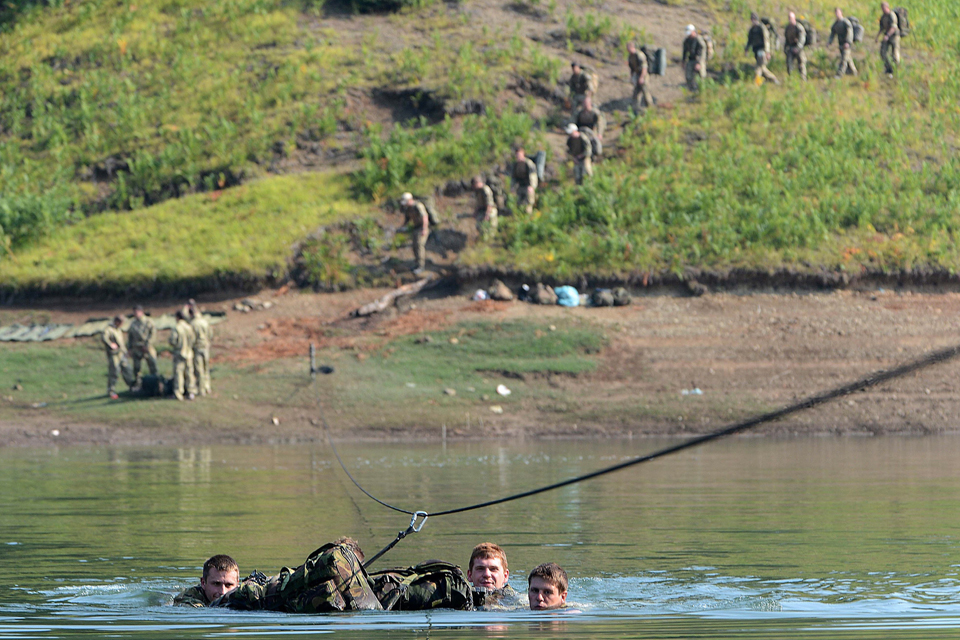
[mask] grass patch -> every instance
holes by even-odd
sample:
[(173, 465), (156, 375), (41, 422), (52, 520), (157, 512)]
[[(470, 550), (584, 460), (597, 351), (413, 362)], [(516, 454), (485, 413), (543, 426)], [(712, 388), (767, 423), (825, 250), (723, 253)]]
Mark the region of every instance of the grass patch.
[(58, 230), (28, 248), (0, 260), (0, 275), (5, 286), (10, 288), (104, 284), (122, 287), (228, 276), (256, 278), (285, 273), (294, 243), (321, 225), (358, 216), (361, 208), (349, 199), (348, 179), (340, 174), (316, 173), (269, 178), (220, 192), (192, 195), (129, 213), (106, 213)]

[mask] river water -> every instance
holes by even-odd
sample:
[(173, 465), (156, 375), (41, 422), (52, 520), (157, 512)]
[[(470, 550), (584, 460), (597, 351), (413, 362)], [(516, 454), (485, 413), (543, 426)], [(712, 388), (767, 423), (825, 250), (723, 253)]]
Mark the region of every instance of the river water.
[[(476, 612), (389, 613), (306, 616), (181, 609), (167, 606), (178, 589), (197, 583), (203, 559), (223, 551), (236, 557), (244, 575), (255, 568), (271, 574), (284, 565), (296, 566), (317, 546), (343, 534), (357, 536), (370, 556), (410, 521), (379, 506), (352, 487), (325, 446), (0, 450), (0, 638), (198, 638), (330, 635), (361, 638), (611, 637), (622, 638), (960, 638), (960, 436), (916, 438), (729, 439), (551, 493), (470, 513), (430, 519), (422, 531), (401, 542), (378, 566), (410, 565), (433, 557), (464, 564), (474, 543), (491, 540), (507, 549), (513, 586), (525, 590), (527, 572), (539, 562), (556, 561), (571, 575), (569, 598), (580, 613)], [(436, 511), (527, 489), (650, 452), (668, 441), (638, 439), (614, 442), (492, 442), (448, 444), (354, 444), (342, 446), (343, 459), (371, 493), (403, 507)]]

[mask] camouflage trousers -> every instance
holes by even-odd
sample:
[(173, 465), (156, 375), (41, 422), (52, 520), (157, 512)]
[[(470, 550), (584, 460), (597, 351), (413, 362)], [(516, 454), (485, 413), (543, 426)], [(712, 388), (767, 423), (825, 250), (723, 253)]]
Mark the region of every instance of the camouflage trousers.
[(575, 117), (577, 113), (581, 110), (586, 94), (576, 93), (578, 94), (572, 94), (570, 98), (571, 110), (571, 116)]
[(477, 217), (477, 229), (480, 236), (483, 240), (488, 241), (495, 237), (498, 229), (498, 210), (494, 207), (487, 220), (486, 212), (481, 212)]
[(755, 52), (756, 67), (755, 68), (755, 76), (758, 78), (762, 77), (775, 83), (775, 84), (779, 84), (779, 80), (777, 78), (767, 67), (767, 57), (766, 52), (762, 50)]
[(196, 394), (196, 384), (192, 360), (192, 355), (188, 360), (174, 353), (173, 366), (173, 387), (174, 395), (178, 400), (182, 400), (187, 393)]
[(210, 381), (209, 366), (209, 349), (194, 349), (193, 366), (196, 385), (200, 395), (207, 395), (212, 393)]
[(699, 91), (701, 82), (706, 76), (706, 69), (701, 66), (701, 69), (697, 70), (695, 61), (687, 61), (685, 64), (685, 79), (688, 90), (695, 93)]
[(327, 544), (313, 552), (303, 564), (293, 570), (284, 567), (277, 576), (270, 579), (263, 585), (251, 580), (246, 580), (239, 586), (213, 602), (210, 606), (244, 610), (266, 610), (293, 613), (318, 613), (365, 610), (382, 610), (381, 606), (371, 586), (369, 577), (354, 553), (344, 545)]
[(638, 76), (632, 75), (633, 91), (631, 106), (634, 112), (639, 112), (644, 109), (653, 106), (652, 98), (646, 83), (640, 83)]
[(157, 354), (155, 349), (151, 344), (146, 347), (135, 347), (130, 349), (130, 355), (132, 359), (132, 364), (135, 378), (139, 379), (142, 360), (146, 360), (149, 371), (151, 375), (157, 375), (158, 371), (157, 364)]
[(794, 65), (798, 68), (800, 75), (803, 80), (807, 80), (807, 62), (805, 53), (803, 49), (788, 47), (785, 52), (787, 73), (791, 75)]
[(536, 200), (536, 195), (535, 191), (526, 186), (517, 186), (517, 195), (518, 207), (526, 212), (526, 213), (531, 214)]
[(886, 73), (890, 74), (894, 73), (895, 68), (899, 66), (901, 58), (900, 53), (900, 35), (896, 34), (881, 42), (880, 50), (880, 54), (883, 61)]
[(120, 374), (121, 360), (123, 356), (122, 352), (119, 351), (115, 353), (107, 354), (108, 371), (107, 394), (115, 393), (117, 384)]
[(592, 161), (589, 156), (586, 156), (581, 160), (574, 159), (574, 177), (577, 185), (583, 184), (584, 177), (593, 176)]
[(419, 269), (425, 269), (426, 249), (426, 243), (429, 236), (429, 232), (424, 235), (420, 229), (414, 229), (413, 248), (414, 257)]
[(858, 75), (858, 71), (854, 62), (852, 55), (852, 48), (846, 48), (840, 47), (840, 59), (836, 76), (837, 78), (841, 78), (848, 72), (854, 76)]

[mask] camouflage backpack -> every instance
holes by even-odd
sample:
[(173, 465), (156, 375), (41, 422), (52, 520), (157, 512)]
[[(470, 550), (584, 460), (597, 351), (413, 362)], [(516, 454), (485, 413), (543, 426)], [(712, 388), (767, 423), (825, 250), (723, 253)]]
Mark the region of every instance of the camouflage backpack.
[(431, 226), (436, 226), (440, 224), (440, 218), (437, 209), (436, 199), (432, 195), (422, 196), (423, 197), (414, 194), (414, 198), (422, 203), (428, 214), (429, 222)]
[(491, 190), (493, 194), (496, 207), (501, 211), (505, 208), (507, 196), (506, 190), (504, 188), (503, 182), (499, 175), (492, 173), (485, 176), (485, 183)]
[(770, 18), (765, 17), (760, 20), (763, 27), (767, 33), (767, 44), (766, 53), (769, 59), (771, 52), (780, 49), (780, 36), (774, 24)]
[(581, 136), (587, 140), (590, 153), (590, 158), (597, 159), (602, 155), (603, 149), (603, 145), (601, 140), (588, 128), (580, 129)]
[(640, 48), (647, 60), (649, 74), (662, 76), (665, 75), (666, 59), (666, 50), (663, 48), (652, 49), (643, 44)]
[(898, 25), (901, 37), (908, 36), (910, 29), (910, 27), (907, 8), (903, 7), (897, 7), (892, 10), (896, 14), (898, 21)]
[(610, 289), (596, 289), (591, 296), (591, 301), (594, 307), (610, 307), (614, 306), (615, 302), (613, 294)]
[(471, 588), (459, 566), (437, 560), (430, 560), (412, 567), (391, 569), (374, 572), (370, 576), (373, 591), (384, 610), (416, 611), (443, 608), (462, 610), (469, 610), (473, 608), (473, 600)]
[(817, 30), (809, 20), (801, 17), (796, 21), (804, 28), (805, 34), (805, 41), (802, 43), (804, 47), (808, 47), (816, 45), (819, 39)]
[(706, 46), (706, 51), (705, 58), (707, 62), (713, 59), (715, 55), (715, 46), (711, 36), (708, 31), (704, 31), (699, 34), (703, 40)]
[(862, 24), (857, 17), (849, 17), (848, 19), (852, 27), (853, 35), (853, 41), (851, 44), (863, 41), (865, 30)]
[(361, 610), (380, 610), (381, 606), (371, 588), (368, 577), (358, 558), (346, 545), (330, 543), (314, 551), (303, 564), (293, 570), (283, 567), (278, 576), (270, 579), (264, 584), (248, 579), (235, 589), (213, 602), (211, 606), (243, 610), (267, 610), (294, 613), (318, 613)]

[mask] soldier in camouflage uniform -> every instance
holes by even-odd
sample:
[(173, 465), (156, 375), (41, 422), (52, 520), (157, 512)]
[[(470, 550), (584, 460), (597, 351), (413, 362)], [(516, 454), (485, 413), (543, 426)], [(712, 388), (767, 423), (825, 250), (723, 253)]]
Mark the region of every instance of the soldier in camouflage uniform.
[(632, 108), (635, 113), (653, 105), (651, 94), (648, 89), (649, 71), (649, 62), (645, 54), (636, 47), (635, 43), (629, 43), (627, 47), (628, 51), (627, 63), (630, 70), (633, 92), (631, 102)]
[(892, 11), (888, 2), (882, 2), (881, 6), (882, 14), (879, 20), (879, 31), (875, 40), (882, 38), (880, 52), (885, 68), (885, 73), (892, 76), (896, 67), (900, 65), (900, 40), (901, 36), (898, 17), (896, 13)]
[(836, 8), (835, 11), (836, 20), (832, 26), (830, 36), (828, 40), (828, 46), (836, 38), (838, 42), (840, 57), (836, 77), (841, 78), (848, 72), (855, 76), (859, 74), (852, 56), (852, 46), (854, 42), (854, 29), (852, 23), (844, 17), (840, 8)]
[(132, 358), (132, 362), (134, 377), (139, 384), (140, 377), (141, 361), (146, 359), (147, 364), (150, 374), (155, 376), (158, 372), (157, 363), (157, 353), (153, 343), (156, 333), (156, 328), (152, 319), (145, 315), (142, 305), (135, 305), (134, 310), (134, 319), (128, 329), (129, 345), (129, 351)]
[(784, 49), (787, 73), (791, 75), (793, 66), (797, 66), (802, 80), (806, 81), (807, 77), (806, 56), (804, 50), (807, 35), (804, 26), (797, 21), (796, 13), (792, 12), (788, 12), (788, 23), (784, 29)]
[(682, 61), (684, 65), (686, 84), (689, 91), (695, 93), (699, 91), (701, 81), (706, 78), (707, 56), (707, 46), (705, 40), (698, 34), (694, 25), (688, 24), (686, 28), (686, 37), (683, 42)]
[(536, 190), (539, 182), (536, 164), (525, 156), (525, 149), (521, 148), (516, 151), (516, 160), (512, 175), (514, 187), (516, 190), (519, 207), (525, 210), (528, 215), (532, 213), (536, 198)]
[(524, 607), (521, 595), (508, 584), (509, 572), (506, 555), (502, 548), (496, 544), (487, 542), (479, 544), (472, 551), (468, 567), (467, 577), (473, 585), (475, 592), (483, 593), (483, 603), (479, 608), (486, 610), (495, 610), (516, 609)]
[(213, 331), (208, 321), (199, 309), (194, 300), (190, 300), (188, 304), (190, 316), (190, 324), (196, 336), (196, 341), (194, 346), (193, 365), (195, 380), (200, 395), (205, 396), (212, 393), (210, 379), (209, 364), (210, 346), (213, 335)]
[(494, 237), (498, 229), (498, 210), (493, 190), (485, 182), (483, 176), (476, 176), (473, 180), (473, 187), (475, 195), (475, 213), (478, 231), (483, 239), (488, 241)]
[(588, 129), (590, 134), (595, 136), (602, 141), (605, 130), (606, 124), (605, 116), (597, 109), (593, 107), (591, 98), (588, 96), (584, 99), (582, 108), (577, 114), (574, 122), (581, 131)]
[(209, 558), (204, 564), (200, 584), (186, 589), (176, 596), (173, 603), (176, 606), (184, 606), (196, 608), (210, 606), (213, 602), (239, 585), (239, 571), (237, 563), (229, 556), (220, 554)]
[(324, 545), (312, 553), (303, 564), (292, 570), (284, 566), (277, 576), (259, 581), (252, 577), (244, 581), (235, 589), (213, 601), (210, 606), (242, 610), (265, 610), (292, 613), (319, 613), (364, 610), (383, 610), (371, 586), (370, 579), (362, 565), (363, 554), (355, 540), (342, 538), (337, 541)]
[(530, 610), (548, 610), (561, 608), (566, 605), (568, 586), (568, 578), (566, 573), (558, 564), (550, 562), (542, 564), (533, 569), (528, 576), (528, 598)]
[(590, 92), (590, 77), (580, 66), (576, 61), (571, 63), (572, 74), (568, 82), (571, 105), (571, 114), (576, 114), (582, 106), (583, 100)]
[(744, 52), (752, 51), (756, 62), (755, 75), (759, 85), (761, 77), (771, 81), (775, 84), (779, 84), (779, 80), (767, 67), (768, 62), (771, 49), (770, 42), (770, 35), (765, 27), (761, 22), (757, 13), (751, 13), (751, 27), (748, 33), (748, 37)]
[(177, 322), (170, 335), (169, 342), (172, 348), (173, 359), (174, 397), (182, 401), (186, 395), (190, 401), (194, 399), (196, 391), (193, 364), (193, 350), (196, 340), (196, 336), (191, 326), (187, 321), (185, 312), (181, 309), (177, 311), (176, 316)]
[(400, 201), (401, 210), (405, 218), (406, 224), (410, 225), (413, 236), (413, 253), (418, 266), (413, 270), (417, 275), (425, 269), (425, 261), (426, 243), (430, 233), (429, 224), (429, 215), (424, 204), (414, 198), (410, 192), (402, 194)]
[(592, 148), (591, 143), (587, 137), (581, 134), (577, 126), (571, 123), (567, 125), (565, 130), (568, 135), (567, 142), (567, 150), (574, 163), (574, 177), (577, 185), (581, 185), (585, 177), (593, 176), (592, 163)]
[(119, 397), (115, 390), (120, 373), (121, 361), (126, 355), (127, 351), (123, 332), (120, 328), (124, 319), (120, 316), (116, 316), (108, 327), (102, 332), (102, 342), (105, 348), (108, 366), (108, 376), (107, 393), (108, 397), (115, 400)]

